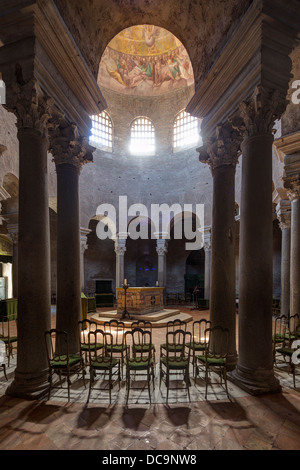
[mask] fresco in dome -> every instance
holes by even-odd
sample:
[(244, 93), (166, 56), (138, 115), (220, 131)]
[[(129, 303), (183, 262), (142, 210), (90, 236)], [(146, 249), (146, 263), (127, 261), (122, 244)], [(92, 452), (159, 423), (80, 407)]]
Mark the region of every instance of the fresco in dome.
[(194, 83), (193, 69), (187, 51), (181, 43), (173, 34), (166, 30), (152, 25), (141, 25), (128, 28), (119, 33), (107, 46), (102, 57), (99, 69), (98, 81), (99, 85), (121, 93), (145, 95), (154, 95), (169, 92), (179, 88), (188, 86)]

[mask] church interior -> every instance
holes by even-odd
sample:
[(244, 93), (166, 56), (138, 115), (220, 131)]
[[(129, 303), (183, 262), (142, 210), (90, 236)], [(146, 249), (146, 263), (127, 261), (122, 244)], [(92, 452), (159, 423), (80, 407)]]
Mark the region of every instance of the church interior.
[[(0, 450), (63, 450), (164, 451), (235, 450), (300, 450), (300, 245), (300, 9), (298, 0), (109, 0), (1, 0), (0, 5)], [(97, 372), (109, 373), (99, 380)]]

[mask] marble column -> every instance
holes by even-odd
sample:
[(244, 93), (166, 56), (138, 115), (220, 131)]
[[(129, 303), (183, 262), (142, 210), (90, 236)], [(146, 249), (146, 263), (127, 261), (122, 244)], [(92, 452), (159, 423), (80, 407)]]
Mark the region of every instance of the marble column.
[(68, 332), (70, 353), (77, 353), (79, 346), (79, 337), (78, 322), (81, 318), (81, 278), (80, 233), (79, 194), (79, 177), (82, 166), (86, 163), (92, 161), (92, 151), (84, 138), (80, 138), (76, 125), (68, 123), (65, 119), (61, 118), (50, 134), (50, 151), (53, 156), (56, 167), (57, 177), (57, 291), (56, 314), (56, 328)]
[(166, 287), (166, 257), (168, 245), (167, 240), (163, 239), (157, 239), (156, 244), (157, 242), (156, 252), (157, 250), (158, 258), (158, 273), (157, 278), (159, 288), (160, 287)]
[(290, 262), (291, 240), (291, 204), (289, 200), (281, 199), (276, 208), (277, 215), (282, 233), (281, 252), (281, 288), (280, 307), (280, 311), (281, 315), (289, 316), (290, 312)]
[(124, 283), (125, 269), (124, 264), (124, 260), (126, 249), (126, 238), (121, 238), (117, 237), (114, 242), (115, 243), (116, 263), (116, 287), (121, 287)]
[(288, 192), (288, 195), (291, 202), (291, 247), (290, 270), (290, 315), (300, 314), (300, 154), (286, 156), (284, 160), (285, 168), (284, 185)]
[(81, 284), (81, 291), (84, 292), (85, 288), (85, 277), (84, 254), (87, 248), (88, 248), (87, 240), (88, 234), (92, 231), (89, 229), (81, 228), (80, 231), (80, 268), (81, 276), (80, 274)]
[(211, 260), (211, 230), (210, 228), (209, 232), (204, 233), (204, 246), (203, 246), (205, 254), (205, 266), (204, 285), (204, 298), (208, 300), (210, 299), (210, 292)]
[(33, 400), (42, 396), (48, 391), (48, 368), (46, 351), (44, 339), (44, 332), (50, 328), (50, 245), (47, 152), (48, 145), (47, 134), (47, 128), (51, 111), (52, 103), (41, 91), (35, 79), (20, 84), (16, 82), (13, 96), (15, 103), (9, 103), (8, 109), (16, 114), (17, 120), (19, 147), (19, 232), (18, 275), (18, 348), (17, 363), (14, 380), (7, 390), (6, 394)]
[(284, 110), (285, 104), (279, 97), (277, 92), (270, 91), (261, 86), (255, 90), (250, 100), (241, 104), (240, 109), (244, 139), (242, 145), (242, 172), (241, 195), (240, 234), (239, 313), (239, 347), (238, 364), (231, 377), (240, 387), (255, 395), (270, 392), (280, 391), (279, 381), (274, 377), (272, 347), (272, 308), (273, 286), (273, 220), (272, 197), (272, 153), (273, 135), (272, 131), (275, 120), (279, 118)]
[(235, 173), (239, 155), (241, 139), (239, 133), (232, 129), (230, 125), (222, 125), (217, 128), (215, 136), (205, 142), (205, 150), (200, 151), (199, 161), (209, 164), (213, 179), (213, 203), (211, 237), (211, 266), (210, 289), (210, 319), (213, 326), (220, 325), (229, 329), (228, 369), (233, 369), (237, 361), (236, 336), (235, 280), (235, 205)]

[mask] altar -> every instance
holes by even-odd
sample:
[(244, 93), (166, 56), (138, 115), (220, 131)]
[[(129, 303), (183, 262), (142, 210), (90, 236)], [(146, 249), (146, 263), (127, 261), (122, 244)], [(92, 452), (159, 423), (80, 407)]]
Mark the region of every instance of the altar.
[[(164, 297), (163, 299), (164, 287), (128, 287), (126, 294), (126, 308), (129, 314), (136, 315), (141, 315), (156, 312), (164, 309), (164, 305)], [(123, 313), (125, 306), (125, 292), (123, 288), (117, 288), (117, 313), (119, 314)]]

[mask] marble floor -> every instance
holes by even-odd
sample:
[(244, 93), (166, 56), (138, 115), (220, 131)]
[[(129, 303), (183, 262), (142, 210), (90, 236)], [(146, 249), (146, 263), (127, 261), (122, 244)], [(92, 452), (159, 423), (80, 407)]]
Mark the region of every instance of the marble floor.
[[(99, 392), (95, 390), (87, 404), (88, 385), (86, 389), (81, 378), (74, 375), (71, 390), (71, 401), (67, 401), (67, 389), (54, 389), (49, 400), (27, 401), (7, 396), (5, 392), (8, 384), (13, 378), (16, 361), (15, 355), (8, 370), (8, 383), (0, 371), (0, 450), (79, 450), (142, 451), (150, 453), (160, 451), (183, 451), (191, 453), (202, 450), (300, 450), (300, 381), (298, 377), (296, 390), (292, 384), (292, 378), (285, 369), (274, 369), (282, 385), (282, 392), (258, 397), (251, 396), (229, 381), (228, 386), (230, 398), (228, 398), (223, 388), (216, 384), (212, 375), (207, 400), (205, 400), (205, 383), (201, 375), (191, 384), (190, 391), (191, 401), (189, 401), (186, 391), (171, 389), (169, 401), (166, 405), (166, 389), (163, 382), (160, 388), (158, 365), (156, 365), (155, 387), (149, 404), (147, 387), (131, 391), (127, 407), (125, 393), (125, 383), (121, 382), (120, 391), (116, 385), (112, 392), (112, 402), (109, 406), (107, 391)], [(157, 351), (165, 336), (165, 328), (155, 328), (153, 335)], [(208, 316), (209, 311), (192, 310), (187, 307), (180, 310), (192, 313), (193, 320)], [(53, 326), (56, 315), (52, 315)], [(187, 327), (191, 332), (191, 321)]]

